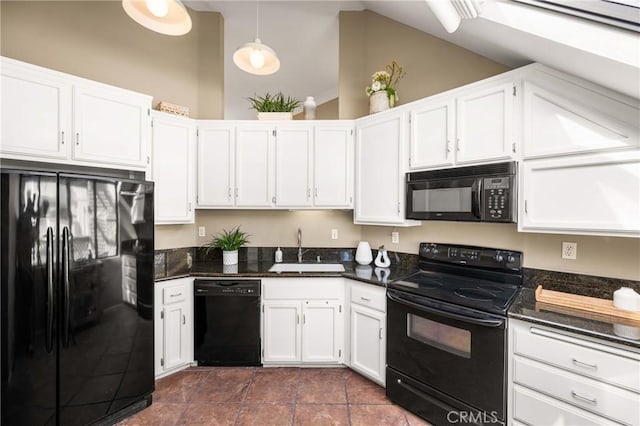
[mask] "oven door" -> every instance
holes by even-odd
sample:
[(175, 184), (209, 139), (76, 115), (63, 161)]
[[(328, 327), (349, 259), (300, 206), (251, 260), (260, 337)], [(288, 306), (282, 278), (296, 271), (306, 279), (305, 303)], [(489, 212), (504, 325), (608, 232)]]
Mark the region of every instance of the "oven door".
[[(421, 383), (461, 402), (458, 406), (471, 406), (490, 418), (504, 419), (506, 400), (505, 384), (506, 370), (506, 318), (429, 299), (419, 296), (389, 289), (387, 293), (387, 363), (389, 367)], [(432, 403), (425, 399), (424, 404)]]
[(474, 177), (466, 178), (441, 179), (407, 182), (406, 200), (407, 210), (407, 219), (430, 220), (481, 221), (481, 190), (482, 180)]

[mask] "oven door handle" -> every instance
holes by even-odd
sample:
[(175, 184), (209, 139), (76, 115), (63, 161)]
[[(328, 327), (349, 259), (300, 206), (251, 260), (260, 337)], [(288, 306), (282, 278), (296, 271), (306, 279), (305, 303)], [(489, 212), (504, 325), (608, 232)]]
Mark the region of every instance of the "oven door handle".
[[(491, 327), (496, 328), (504, 325), (505, 319), (486, 316), (488, 317), (469, 316), (465, 314), (452, 312), (447, 310), (443, 310), (435, 307), (425, 305), (421, 303), (419, 304), (407, 299), (397, 292), (393, 290), (387, 290), (387, 297), (393, 301), (420, 311), (445, 317), (451, 319), (471, 324), (487, 327)], [(429, 303), (426, 300), (425, 303)]]

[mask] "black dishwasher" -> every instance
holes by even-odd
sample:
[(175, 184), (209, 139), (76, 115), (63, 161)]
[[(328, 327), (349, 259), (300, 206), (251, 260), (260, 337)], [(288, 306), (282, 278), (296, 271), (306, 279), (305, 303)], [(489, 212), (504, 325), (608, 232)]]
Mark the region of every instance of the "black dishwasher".
[(261, 366), (260, 347), (260, 280), (232, 280), (196, 279), (194, 283), (194, 307), (195, 313), (194, 336), (194, 358), (199, 366)]

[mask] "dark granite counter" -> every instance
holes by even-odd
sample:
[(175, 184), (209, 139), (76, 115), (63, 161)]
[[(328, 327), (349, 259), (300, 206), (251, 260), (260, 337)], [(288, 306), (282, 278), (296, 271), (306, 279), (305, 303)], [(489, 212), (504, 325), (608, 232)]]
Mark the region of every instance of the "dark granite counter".
[(525, 274), (525, 285), (508, 312), (508, 317), (535, 323), (584, 335), (635, 348), (640, 350), (640, 327), (637, 323), (620, 318), (581, 310), (546, 304), (537, 303), (535, 299), (535, 287), (540, 284), (546, 289), (599, 298), (611, 299), (613, 291), (622, 286), (634, 287), (638, 290), (640, 283), (636, 281), (623, 280), (539, 270), (528, 270)]

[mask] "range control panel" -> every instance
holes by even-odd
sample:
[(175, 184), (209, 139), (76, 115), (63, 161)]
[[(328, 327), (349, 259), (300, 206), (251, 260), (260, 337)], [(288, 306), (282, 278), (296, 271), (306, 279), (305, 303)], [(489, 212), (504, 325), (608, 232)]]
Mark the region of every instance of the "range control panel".
[(522, 265), (522, 253), (517, 251), (480, 247), (455, 245), (435, 243), (421, 243), (419, 254), (422, 259), (429, 260), (434, 260), (446, 263), (508, 270), (519, 269)]
[(483, 179), (483, 201), (484, 219), (489, 221), (493, 220), (500, 221), (511, 218), (511, 201), (509, 197), (511, 181), (511, 177), (489, 177)]

